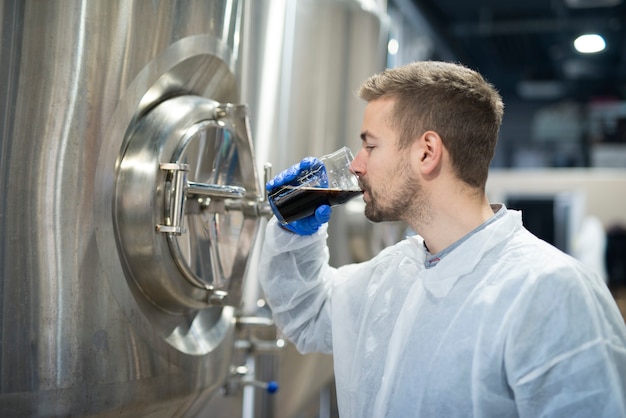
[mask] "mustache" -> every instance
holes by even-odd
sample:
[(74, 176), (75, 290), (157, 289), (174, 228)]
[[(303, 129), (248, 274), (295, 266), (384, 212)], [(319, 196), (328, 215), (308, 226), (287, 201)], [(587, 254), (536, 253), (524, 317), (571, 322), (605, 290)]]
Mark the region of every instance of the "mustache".
[(362, 191), (369, 190), (369, 185), (368, 181), (362, 178), (358, 178), (358, 184)]

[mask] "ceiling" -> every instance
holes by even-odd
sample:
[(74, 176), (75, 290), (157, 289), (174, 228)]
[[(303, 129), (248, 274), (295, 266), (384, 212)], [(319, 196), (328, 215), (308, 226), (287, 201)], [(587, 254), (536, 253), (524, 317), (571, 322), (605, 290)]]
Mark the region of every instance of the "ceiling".
[[(573, 100), (581, 102), (612, 99), (626, 100), (626, 0), (402, 0), (398, 3), (410, 3), (431, 27), (435, 43), (433, 59), (457, 60), (479, 71), (500, 90), (503, 96), (509, 100)], [(607, 47), (604, 52), (593, 55), (577, 53), (572, 46), (573, 38), (587, 31), (595, 31), (606, 38)]]

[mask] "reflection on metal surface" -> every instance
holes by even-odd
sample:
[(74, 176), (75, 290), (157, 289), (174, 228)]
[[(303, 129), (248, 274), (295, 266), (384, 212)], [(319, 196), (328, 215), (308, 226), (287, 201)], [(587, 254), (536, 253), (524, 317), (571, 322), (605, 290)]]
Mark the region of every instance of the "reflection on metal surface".
[[(258, 162), (271, 161), (276, 174), (308, 155), (322, 155), (346, 145), (355, 149), (361, 144), (359, 133), (365, 104), (353, 94), (363, 80), (384, 68), (386, 60), (385, 53), (389, 35), (383, 1), (325, 0), (254, 0), (246, 3), (246, 36), (243, 44), (245, 51), (242, 72), (242, 98), (249, 106)], [(320, 355), (300, 355), (289, 345), (276, 360), (264, 358), (257, 361), (256, 374), (263, 380), (276, 379), (275, 368), (279, 366), (281, 390), (271, 400), (257, 399), (266, 409), (258, 411), (260, 417), (287, 418), (302, 415), (303, 408), (314, 399), (319, 399), (319, 389), (332, 379), (332, 357)], [(335, 266), (353, 261), (352, 240), (348, 234), (354, 231), (348, 226), (361, 221), (360, 228), (370, 228), (362, 213), (354, 217), (342, 207), (336, 207), (330, 224), (329, 239), (331, 263)], [(368, 238), (361, 233), (357, 239)]]
[[(275, 328), (256, 326), (253, 311), (240, 321), (241, 288), (256, 290), (246, 261), (259, 219), (270, 211), (254, 199), (261, 194), (253, 179), (255, 157), (232, 143), (247, 137), (242, 108), (228, 103), (249, 103), (258, 162), (273, 161), (278, 171), (305, 155), (321, 155), (359, 137), (345, 127), (359, 128), (361, 109), (348, 102), (359, 80), (382, 67), (377, 41), (387, 38), (378, 16), (360, 8), (355, 1), (211, 0), (91, 1), (83, 0), (0, 0), (2, 63), (0, 71), (0, 195), (8, 197), (0, 202), (0, 324), (0, 416), (240, 416), (243, 398), (240, 390), (224, 398), (217, 393), (232, 377), (232, 366), (248, 365), (247, 379), (272, 380), (278, 361), (269, 356), (249, 357), (257, 350), (275, 348)], [(131, 133), (161, 105), (184, 96), (208, 100), (217, 111), (183, 123), (178, 139), (200, 127), (175, 154), (175, 140), (163, 140), (164, 148), (150, 151), (167, 157), (157, 162), (142, 154), (131, 171), (140, 184), (124, 184), (136, 137)], [(268, 401), (257, 401), (259, 416), (291, 416), (332, 372), (329, 359), (307, 361), (296, 355), (288, 358), (277, 409)], [(172, 195), (167, 189), (172, 170), (163, 169), (161, 163), (186, 164), (190, 170), (179, 173)], [(230, 143), (205, 160), (203, 144)], [(153, 284), (140, 274), (141, 265), (158, 273)], [(181, 227), (173, 232), (157, 232), (157, 225)], [(121, 189), (132, 189), (133, 196), (119, 196)], [(313, 386), (302, 388), (302, 373)]]
[[(156, 0), (152, 1), (6, 0), (0, 2), (3, 61), (0, 71), (0, 194), (21, 197), (0, 202), (1, 335), (0, 360), (0, 416), (196, 416), (229, 378), (237, 332), (236, 326), (247, 244), (256, 231), (255, 207), (216, 215), (216, 233), (233, 224), (235, 232), (223, 236), (226, 248), (211, 249), (220, 260), (219, 290), (212, 293), (213, 301), (227, 293), (219, 305), (207, 302), (207, 283), (186, 292), (182, 302), (171, 303), (178, 311), (174, 314), (156, 307), (127, 275), (126, 255), (119, 250), (114, 227), (117, 177), (130, 144), (129, 127), (136, 127), (158, 104), (179, 96), (195, 96), (221, 103), (238, 103), (240, 99), (236, 81), (240, 55), (241, 0)], [(170, 234), (160, 234), (159, 246), (132, 249), (140, 257), (159, 262), (171, 259)], [(191, 268), (195, 268), (182, 236), (171, 239)], [(146, 180), (155, 176), (155, 166), (141, 163), (134, 167)], [(151, 240), (162, 217), (145, 230), (137, 228), (137, 235)], [(257, 185), (242, 183), (246, 202), (259, 194)], [(235, 163), (253, 171), (252, 155), (238, 155)], [(237, 137), (243, 137), (241, 122), (227, 129)], [(135, 208), (135, 214), (141, 222), (147, 208)], [(194, 287), (185, 277), (178, 286)], [(199, 183), (226, 184), (219, 179)], [(141, 192), (150, 194), (145, 183)], [(156, 248), (162, 253), (148, 255)], [(157, 168), (158, 176), (167, 176)]]

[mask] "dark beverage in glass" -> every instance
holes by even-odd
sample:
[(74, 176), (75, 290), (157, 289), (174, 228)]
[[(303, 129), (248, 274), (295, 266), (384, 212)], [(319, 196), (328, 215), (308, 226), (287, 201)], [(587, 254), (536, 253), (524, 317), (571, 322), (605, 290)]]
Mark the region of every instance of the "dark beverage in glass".
[(357, 196), (362, 194), (362, 190), (346, 190), (335, 188), (331, 188), (283, 186), (270, 193), (269, 201), (279, 222), (286, 224), (306, 217), (312, 215), (319, 206), (326, 205), (333, 206), (340, 205)]

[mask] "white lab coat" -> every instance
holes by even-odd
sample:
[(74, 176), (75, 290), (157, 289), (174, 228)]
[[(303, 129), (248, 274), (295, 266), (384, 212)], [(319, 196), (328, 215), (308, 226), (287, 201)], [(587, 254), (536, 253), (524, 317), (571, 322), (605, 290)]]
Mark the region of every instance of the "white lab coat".
[(304, 237), (281, 230), (273, 218), (268, 227), (260, 265), (260, 280), (277, 324), (301, 352), (333, 352), (339, 414), (342, 418), (423, 417), (626, 417), (626, 329), (623, 319), (604, 282), (586, 269), (582, 264), (528, 233), (522, 226), (520, 213), (501, 207), (504, 213), (467, 237), (433, 267), (425, 268), (427, 253), (422, 238), (416, 235), (388, 248), (369, 261), (336, 268), (329, 267), (325, 226), (313, 236)]

